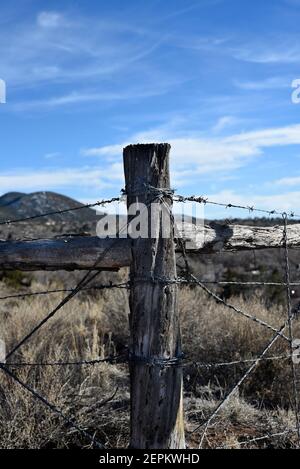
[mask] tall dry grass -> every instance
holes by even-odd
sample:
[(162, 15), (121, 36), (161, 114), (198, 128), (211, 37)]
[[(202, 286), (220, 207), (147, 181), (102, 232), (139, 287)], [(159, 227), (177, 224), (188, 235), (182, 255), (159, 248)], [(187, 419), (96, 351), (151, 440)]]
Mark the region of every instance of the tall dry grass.
[[(36, 367), (12, 368), (18, 377), (38, 391), (50, 401), (69, 415), (74, 415), (79, 424), (109, 447), (123, 447), (127, 445), (129, 433), (129, 395), (128, 370), (125, 365), (100, 364), (92, 367)], [(14, 355), (13, 361), (32, 362), (89, 360), (120, 352), (128, 343), (128, 303), (127, 292), (123, 290), (110, 290), (99, 293), (83, 293), (71, 301)], [(205, 443), (207, 447), (225, 446), (236, 448), (244, 438), (283, 431), (295, 425), (291, 404), (292, 395), (290, 368), (287, 361), (275, 361), (261, 364), (215, 420)], [(199, 288), (180, 288), (179, 305), (181, 314), (184, 349), (187, 357), (193, 361), (213, 363), (251, 358), (261, 353), (273, 333), (213, 302)], [(0, 448), (46, 448), (81, 447), (90, 444), (78, 432), (66, 427), (61, 419), (35, 400), (23, 389), (2, 372), (0, 376)], [(247, 369), (245, 365), (231, 367), (205, 369), (190, 366), (184, 369), (186, 418), (189, 444), (196, 447), (199, 441), (199, 434), (188, 434), (195, 426), (204, 421), (223, 396)], [(64, 296), (56, 294), (43, 297), (32, 297), (21, 301), (11, 300), (0, 303), (1, 313), (0, 335), (9, 350), (47, 314)], [(246, 302), (240, 298), (231, 298), (231, 302), (278, 328), (285, 320), (285, 310), (279, 307), (266, 308), (262, 298), (255, 297)], [(271, 447), (296, 447), (296, 442), (292, 435), (259, 443)], [(271, 354), (288, 353), (284, 339), (279, 339)], [(32, 290), (44, 289), (45, 285), (32, 284)], [(296, 323), (296, 335), (300, 336), (300, 326)], [(7, 291), (7, 286), (1, 285), (0, 292)]]

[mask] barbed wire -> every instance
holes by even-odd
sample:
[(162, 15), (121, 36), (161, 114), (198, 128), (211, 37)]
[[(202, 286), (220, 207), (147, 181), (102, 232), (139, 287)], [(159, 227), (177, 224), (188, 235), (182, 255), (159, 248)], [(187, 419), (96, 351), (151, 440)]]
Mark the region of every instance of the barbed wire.
[[(172, 279), (165, 277), (157, 277), (150, 276), (146, 277), (136, 277), (130, 281), (135, 282), (149, 282), (167, 284), (174, 284), (181, 285), (179, 284), (192, 285), (198, 285), (200, 281), (201, 285), (219, 285), (224, 286), (228, 285), (247, 286), (280, 286), (285, 287), (288, 285), (284, 282), (250, 282), (228, 281), (208, 281), (196, 278), (192, 279), (188, 279), (183, 277), (179, 277)], [(288, 284), (291, 286), (300, 286), (300, 282), (296, 282)], [(223, 301), (222, 299), (217, 301)]]
[[(287, 360), (291, 358), (291, 355), (278, 355), (280, 356), (275, 356), (259, 358), (259, 357), (249, 359), (245, 359), (237, 360), (229, 362), (211, 363), (195, 362), (188, 363), (184, 366), (191, 366), (208, 369), (213, 368), (229, 367), (230, 366), (245, 365), (250, 363), (254, 363), (257, 361), (261, 362), (276, 361)], [(292, 357), (296, 356), (293, 353)]]
[(247, 206), (231, 203), (224, 203), (210, 200), (203, 196), (189, 196), (175, 195), (173, 199), (174, 201), (182, 203), (189, 202), (194, 202), (206, 205), (213, 205), (222, 207), (227, 209), (232, 208), (246, 210), (250, 213), (256, 212), (259, 213), (263, 213), (269, 215), (275, 215), (281, 217), (285, 215), (289, 218), (300, 218), (300, 215), (294, 212), (287, 213), (276, 210), (270, 210), (257, 208), (253, 206)]
[[(257, 281), (253, 282), (249, 281), (250, 282), (236, 281), (210, 281), (200, 280), (202, 284), (207, 285), (218, 285), (225, 286), (229, 285), (244, 286), (279, 286), (286, 287), (287, 284), (284, 282), (271, 282)], [(288, 285), (293, 286), (300, 286), (300, 282), (292, 282)], [(186, 283), (192, 284), (195, 282), (187, 282)]]
[(252, 438), (251, 439), (239, 442), (237, 443), (241, 446), (243, 446), (252, 443), (274, 438), (287, 435), (291, 433), (298, 433), (298, 429), (296, 428), (294, 429), (290, 429), (280, 432), (276, 433), (266, 434), (260, 437)]
[(55, 405), (51, 403), (40, 394), (32, 388), (26, 383), (24, 382), (18, 377), (9, 369), (8, 369), (6, 365), (0, 364), (0, 369), (17, 383), (24, 389), (28, 391), (34, 398), (41, 402), (54, 413), (64, 420), (67, 425), (75, 429), (89, 440), (92, 444), (94, 446), (102, 450), (106, 447), (101, 443), (92, 435), (84, 429), (79, 426), (76, 422), (74, 417), (70, 417), (66, 415), (59, 409)]
[[(203, 285), (238, 286), (258, 286), (256, 287), (273, 286), (286, 287), (287, 284), (284, 282), (266, 282), (262, 281), (258, 282), (226, 281), (208, 281), (200, 279), (199, 280)], [(5, 300), (29, 297), (43, 295), (59, 293), (71, 292), (75, 289), (68, 288), (70, 289), (56, 289), (41, 291), (37, 291), (0, 296), (0, 301)], [(130, 289), (130, 281), (118, 284), (97, 285), (84, 288), (81, 289), (81, 292), (86, 291), (96, 290), (113, 289)], [(161, 281), (167, 283), (172, 283), (190, 285), (197, 285), (198, 283), (194, 281), (183, 278), (178, 277), (177, 279), (167, 281), (167, 280)], [(300, 282), (291, 282), (289, 286), (300, 286)], [(141, 279), (136, 279), (135, 281), (141, 281)]]
[[(176, 202), (184, 203), (187, 202), (193, 202), (208, 205), (214, 205), (226, 208), (233, 208), (245, 210), (251, 213), (254, 212), (263, 213), (269, 215), (276, 215), (282, 217), (285, 215), (289, 218), (300, 218), (300, 214), (293, 212), (288, 213), (275, 210), (262, 209), (251, 206), (244, 205), (227, 202), (219, 202), (210, 200), (204, 196), (197, 196), (193, 195), (189, 196), (183, 196), (175, 193), (175, 191), (171, 189), (158, 189), (147, 184), (146, 190), (153, 195), (154, 198), (163, 197), (167, 197)], [(88, 208), (94, 208), (98, 206), (104, 206), (111, 203), (123, 201), (127, 195), (125, 190), (122, 188), (122, 196), (100, 200), (93, 203), (79, 205), (75, 207), (66, 209), (58, 210), (21, 218), (13, 219), (0, 220), (0, 225), (8, 225), (16, 223), (28, 221), (43, 217), (58, 215)], [(132, 194), (137, 196), (140, 194)]]
[[(217, 304), (221, 304), (227, 308), (242, 316), (243, 316), (260, 325), (274, 332), (278, 333), (280, 331), (274, 327), (267, 323), (263, 320), (258, 318), (257, 317), (246, 312), (229, 303), (223, 299), (215, 293), (210, 290), (203, 284), (191, 273), (191, 279), (204, 291), (212, 298), (216, 301)], [(290, 339), (281, 332), (278, 334), (284, 339), (290, 342)]]
[[(24, 293), (13, 294), (0, 297), (0, 301), (3, 300), (15, 299), (36, 296), (61, 293), (73, 292), (75, 290), (70, 288), (68, 289), (55, 289), (43, 291), (39, 291)], [(113, 289), (129, 289), (130, 287), (129, 282), (122, 283), (116, 284), (111, 283), (104, 285), (98, 285), (87, 287), (82, 288), (80, 292), (95, 290), (97, 291)]]
[(129, 360), (127, 358), (128, 354), (123, 353), (123, 354), (114, 355), (110, 355), (104, 358), (100, 358), (91, 360), (71, 361), (42, 362), (0, 362), (0, 366), (3, 365), (7, 367), (52, 367), (83, 366), (93, 366), (105, 363), (112, 364), (118, 364), (125, 363)]
[(0, 221), (0, 226), (5, 225), (9, 225), (17, 223), (29, 221), (34, 220), (40, 218), (51, 216), (64, 214), (70, 212), (72, 212), (88, 208), (94, 208), (100, 206), (104, 206), (108, 204), (116, 202), (120, 202), (122, 198), (120, 197), (112, 197), (114, 198), (100, 200), (94, 203), (85, 204), (76, 206), (76, 207), (65, 209), (53, 211), (46, 212), (44, 213), (26, 217), (14, 219), (9, 219)]
[[(148, 282), (166, 284), (182, 284), (197, 285), (201, 287), (205, 292), (219, 304), (221, 304), (227, 308), (244, 317), (272, 331), (277, 333), (279, 330), (272, 326), (263, 320), (240, 309), (223, 299), (215, 293), (208, 289), (200, 280), (196, 278), (193, 274), (189, 273), (190, 278), (188, 279), (180, 278), (170, 279), (162, 277), (156, 277), (152, 276), (144, 277), (136, 277), (130, 281), (133, 282)], [(289, 342), (291, 340), (281, 332), (280, 336), (284, 339)]]
[(259, 358), (260, 357), (246, 359), (242, 359), (228, 362), (212, 362), (208, 363), (196, 361), (192, 361), (183, 354), (179, 357), (169, 358), (165, 358), (151, 357), (149, 358), (130, 355), (126, 352), (118, 355), (111, 355), (104, 358), (100, 358), (91, 360), (64, 361), (44, 362), (0, 362), (0, 365), (11, 367), (52, 367), (83, 366), (93, 366), (104, 363), (113, 364), (138, 363), (142, 363), (150, 367), (168, 368), (173, 367), (187, 368), (194, 367), (207, 369), (243, 365), (256, 362), (257, 361), (262, 362), (286, 360), (295, 357), (295, 353), (292, 355), (282, 355)]

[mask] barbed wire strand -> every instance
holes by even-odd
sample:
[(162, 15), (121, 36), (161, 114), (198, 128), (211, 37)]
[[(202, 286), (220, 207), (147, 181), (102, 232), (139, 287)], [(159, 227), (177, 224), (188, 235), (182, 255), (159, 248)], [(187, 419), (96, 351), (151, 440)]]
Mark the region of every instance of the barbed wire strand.
[(254, 363), (258, 360), (261, 362), (287, 360), (291, 358), (291, 355), (278, 355), (280, 356), (275, 356), (259, 358), (259, 357), (248, 359), (243, 359), (229, 362), (211, 363), (198, 362), (196, 361), (188, 363), (184, 366), (192, 366), (202, 368), (208, 368), (206, 369), (213, 368), (226, 367), (240, 365), (245, 365), (249, 363)]
[[(244, 286), (273, 286), (286, 287), (287, 285), (285, 282), (262, 282), (264, 281), (259, 282), (255, 282), (229, 281), (210, 281), (200, 280), (202, 284), (207, 285), (218, 285), (225, 286), (229, 285)], [(292, 286), (300, 286), (300, 282), (292, 282), (288, 285)], [(188, 282), (192, 284), (194, 282)]]
[(92, 444), (94, 446), (101, 450), (105, 449), (105, 446), (97, 440), (96, 441), (95, 437), (79, 426), (76, 422), (73, 417), (68, 417), (59, 409), (53, 404), (51, 403), (36, 391), (27, 384), (25, 383), (3, 364), (0, 364), (0, 368), (24, 389), (28, 391), (33, 397), (41, 402), (54, 413), (60, 417), (70, 426), (75, 429), (89, 440)]
[[(176, 202), (184, 203), (187, 202), (194, 202), (206, 205), (214, 205), (226, 208), (233, 208), (246, 210), (249, 212), (256, 212), (271, 215), (276, 215), (281, 217), (285, 215), (289, 218), (300, 218), (300, 215), (293, 212), (287, 213), (276, 210), (270, 210), (257, 208), (253, 206), (245, 206), (240, 204), (236, 204), (228, 202), (225, 203), (213, 201), (203, 196), (196, 196), (192, 195), (190, 196), (174, 195), (174, 190), (168, 189), (170, 190), (162, 189), (162, 191), (158, 190), (157, 194), (164, 192), (164, 194), (171, 198)], [(44, 217), (62, 214), (86, 208), (93, 208), (99, 206), (103, 206), (111, 203), (123, 201), (123, 196), (119, 197), (115, 197), (98, 201), (94, 203), (86, 204), (67, 209), (52, 211), (27, 217), (14, 219), (9, 219), (0, 221), (0, 226), (32, 220), (39, 218)], [(149, 189), (154, 191), (157, 188), (149, 188)], [(124, 195), (127, 193), (123, 190)]]
[(92, 360), (72, 361), (67, 361), (45, 362), (8, 362), (10, 363), (4, 362), (0, 362), (0, 365), (3, 365), (7, 367), (49, 367), (82, 366), (94, 366), (100, 364), (107, 363), (112, 364), (119, 363), (125, 363), (129, 360), (127, 358), (128, 354), (123, 353), (123, 354), (114, 355), (110, 355), (104, 358), (100, 358)]
[[(27, 293), (22, 293), (9, 295), (1, 297), (0, 296), (0, 301), (3, 300), (15, 299), (19, 298), (23, 298), (35, 296), (52, 294), (61, 293), (73, 292), (75, 290), (70, 288), (68, 289), (55, 289), (42, 291), (38, 291)], [(81, 288), (81, 292), (94, 290), (99, 291), (99, 290), (114, 289), (128, 289), (129, 287), (129, 282), (125, 282), (123, 283), (115, 284), (111, 283), (106, 285), (98, 285), (87, 287)]]
[(103, 206), (111, 203), (118, 202), (122, 199), (119, 197), (113, 197), (115, 198), (101, 200), (94, 203), (86, 204), (67, 209), (52, 211), (27, 217), (14, 219), (10, 220), (10, 219), (0, 221), (0, 226), (5, 225), (9, 225), (17, 223), (29, 221), (34, 220), (40, 218), (51, 216), (64, 214), (66, 213), (84, 209), (87, 208), (94, 208), (98, 206)]
[[(156, 359), (156, 361), (146, 359), (146, 363), (150, 366), (173, 367), (179, 367), (184, 368), (193, 367), (209, 369), (241, 365), (245, 365), (249, 363), (253, 363), (257, 361), (264, 362), (272, 361), (287, 360), (291, 358), (291, 355), (282, 355), (280, 356), (273, 356), (261, 358), (244, 359), (228, 362), (213, 362), (207, 363), (196, 361), (192, 361), (184, 357), (175, 360), (171, 359), (160, 360)], [(132, 361), (140, 361), (140, 357), (128, 357), (127, 352), (126, 354), (114, 355), (109, 356), (102, 359), (75, 361), (40, 362), (0, 362), (0, 365), (15, 367), (45, 367), (84, 366), (93, 366), (104, 363), (113, 364), (122, 364), (129, 363)]]
[[(285, 287), (288, 285), (284, 282), (250, 282), (228, 281), (207, 281), (198, 279), (204, 285), (216, 285), (225, 286), (229, 285), (236, 286), (258, 286), (256, 287), (273, 286)], [(5, 300), (21, 298), (29, 297), (34, 296), (51, 294), (68, 292), (72, 292), (74, 289), (71, 288), (67, 289), (56, 289), (41, 291), (36, 291), (32, 292), (7, 295), (0, 297), (0, 301)], [(81, 291), (99, 290), (108, 289), (126, 289), (130, 288), (130, 281), (119, 284), (111, 284), (87, 287), (81, 289)], [(194, 281), (190, 281), (186, 279), (182, 279), (178, 278), (173, 281), (179, 284), (193, 285), (198, 283)], [(300, 286), (300, 282), (291, 282), (290, 285), (291, 287), (296, 286)]]
[[(290, 273), (289, 254), (288, 243), (287, 224), (287, 216), (283, 215), (284, 224), (283, 233), (283, 240), (285, 259), (285, 276), (286, 286), (287, 308), (288, 327), (289, 331), (290, 345), (289, 343), (291, 356), (293, 356), (294, 331), (293, 324), (293, 319), (291, 303)], [(295, 364), (293, 358), (291, 358), (291, 368), (293, 384), (294, 402), (294, 408), (296, 423), (298, 431), (298, 437), (300, 441), (300, 428), (299, 409), (299, 405), (297, 383), (297, 378)]]
[(285, 215), (289, 218), (300, 218), (300, 215), (293, 212), (287, 213), (276, 210), (270, 210), (257, 208), (253, 206), (246, 206), (237, 204), (212, 201), (205, 197), (201, 196), (185, 196), (177, 195), (174, 197), (174, 201), (182, 203), (187, 202), (194, 202), (206, 205), (212, 205), (219, 206), (225, 208), (234, 208), (239, 209), (246, 210), (251, 213), (253, 212), (262, 213), (270, 215), (276, 215), (282, 217)]
[[(277, 333), (278, 331), (277, 329), (264, 321), (240, 309), (224, 300), (219, 296), (215, 293), (210, 290), (200, 281), (192, 274), (190, 274), (191, 278), (194, 282), (196, 284), (219, 304), (221, 304), (227, 308), (244, 317), (272, 331)], [(284, 340), (290, 341), (290, 339), (284, 334), (280, 331), (280, 335)]]
[(295, 429), (291, 429), (276, 433), (268, 434), (265, 435), (260, 437), (252, 438), (251, 439), (239, 442), (237, 443), (241, 446), (243, 446), (252, 443), (262, 441), (268, 439), (276, 438), (277, 437), (284, 436), (291, 433), (297, 433), (298, 431), (298, 429), (296, 427)]

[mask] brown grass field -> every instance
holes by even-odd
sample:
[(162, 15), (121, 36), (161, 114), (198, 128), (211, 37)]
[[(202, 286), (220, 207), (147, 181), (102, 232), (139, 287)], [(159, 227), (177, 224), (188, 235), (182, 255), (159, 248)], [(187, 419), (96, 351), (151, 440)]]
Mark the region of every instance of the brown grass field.
[[(69, 415), (73, 415), (81, 426), (110, 448), (120, 448), (128, 446), (129, 432), (129, 384), (128, 369), (126, 365), (97, 364), (93, 366), (37, 367), (11, 368), (18, 376)], [(108, 290), (103, 292), (83, 292), (71, 301), (14, 355), (12, 361), (27, 362), (92, 360), (122, 351), (128, 343), (128, 294), (126, 290)], [(209, 429), (204, 444), (204, 448), (297, 448), (295, 433), (246, 444), (240, 442), (272, 433), (279, 433), (295, 427), (295, 419), (291, 408), (292, 394), (290, 365), (288, 360), (262, 362), (216, 417)], [(179, 294), (179, 305), (182, 321), (183, 346), (187, 359), (204, 363), (214, 363), (253, 358), (260, 354), (273, 333), (217, 304), (197, 288), (181, 287)], [(63, 421), (36, 400), (2, 372), (0, 376), (0, 448), (67, 448), (90, 447), (89, 443), (76, 430), (66, 427)], [(242, 365), (214, 368), (203, 368), (192, 366), (184, 368), (186, 433), (189, 447), (198, 448), (202, 431), (192, 433), (193, 429), (207, 418), (226, 393), (243, 374), (250, 365)], [(5, 341), (8, 350), (19, 340), (63, 298), (63, 293), (46, 296), (1, 302), (1, 316), (0, 337)], [(229, 301), (277, 328), (284, 323), (286, 315), (284, 308), (277, 305), (271, 309), (266, 307), (262, 298), (252, 295), (250, 301), (234, 296)], [(288, 348), (284, 340), (279, 339), (269, 355), (288, 354)], [(1, 282), (0, 293), (14, 292), (13, 288)], [(34, 282), (31, 286), (32, 290), (45, 289), (45, 285)], [(295, 322), (295, 334), (300, 337), (300, 322)]]

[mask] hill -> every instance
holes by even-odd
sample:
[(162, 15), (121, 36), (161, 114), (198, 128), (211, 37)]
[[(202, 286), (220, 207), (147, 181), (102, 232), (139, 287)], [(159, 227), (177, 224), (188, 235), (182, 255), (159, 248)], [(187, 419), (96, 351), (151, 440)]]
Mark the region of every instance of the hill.
[[(3, 239), (19, 239), (37, 237), (50, 237), (57, 234), (69, 233), (79, 234), (83, 232), (90, 232), (95, 229), (96, 221), (105, 213), (89, 208), (82, 208), (84, 209), (59, 214), (55, 214), (22, 223), (9, 226), (4, 225), (0, 226), (0, 237)], [(0, 197), (0, 223), (6, 220), (21, 219), (47, 213), (71, 209), (84, 205), (79, 202), (69, 197), (53, 192), (45, 191), (26, 194), (17, 192), (12, 192), (5, 194)]]
[[(27, 194), (16, 192), (10, 192), (0, 197), (0, 219), (6, 219), (7, 217), (11, 219), (28, 217), (50, 212), (64, 210), (83, 205), (78, 202), (78, 201), (58, 193), (45, 191), (46, 192), (38, 192)], [(85, 222), (97, 219), (96, 216), (95, 210), (89, 208), (85, 208), (77, 212), (64, 213), (64, 219), (74, 220), (75, 217), (78, 222)], [(55, 221), (60, 219), (60, 215), (51, 215), (46, 219)]]

